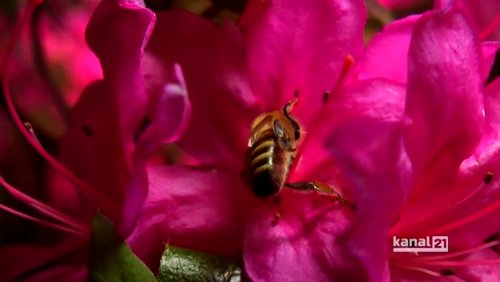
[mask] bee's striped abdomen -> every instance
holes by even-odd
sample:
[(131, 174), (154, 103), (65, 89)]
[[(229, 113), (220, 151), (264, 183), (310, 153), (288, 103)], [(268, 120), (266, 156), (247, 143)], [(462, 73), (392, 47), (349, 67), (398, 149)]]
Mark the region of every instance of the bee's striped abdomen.
[(276, 179), (276, 164), (282, 161), (277, 156), (276, 151), (280, 149), (276, 144), (276, 142), (272, 128), (264, 131), (254, 143), (250, 149), (249, 163), (251, 180), (250, 181), (250, 185), (254, 193), (259, 197), (263, 197), (263, 198), (271, 196), (279, 192), (282, 180)]
[(249, 185), (257, 197), (266, 198), (278, 194), (283, 186), (287, 178), (295, 157), (297, 145), (300, 137), (300, 127), (289, 112), (291, 108), (296, 102), (296, 99), (286, 104), (282, 111), (273, 111), (263, 113), (256, 117), (251, 124), (245, 166), (243, 173), (248, 187)]

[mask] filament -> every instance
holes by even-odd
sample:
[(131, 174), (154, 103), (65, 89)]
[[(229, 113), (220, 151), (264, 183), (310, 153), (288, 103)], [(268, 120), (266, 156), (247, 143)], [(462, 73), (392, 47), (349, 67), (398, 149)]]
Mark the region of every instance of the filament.
[(0, 203), (0, 209), (25, 219), (27, 219), (36, 223), (50, 227), (59, 230), (67, 232), (84, 237), (88, 237), (88, 232), (84, 232), (81, 230), (76, 229), (44, 220), (32, 216), (16, 210)]
[(443, 255), (433, 256), (421, 257), (418, 259), (427, 260), (434, 260), (447, 259), (465, 255), (472, 253), (495, 246), (500, 244), (500, 240), (494, 240), (496, 241), (489, 242), (473, 248), (457, 252), (447, 254)]
[(32, 126), (29, 122), (25, 122), (24, 125), (35, 141), (40, 144), (40, 143)]
[[(331, 91), (326, 91), (323, 95), (323, 106), (319, 112), (315, 114), (313, 120), (308, 124), (307, 128), (311, 128), (315, 126), (324, 122), (323, 118), (323, 114), (326, 110), (329, 99), (331, 95), (337, 95), (342, 87), (344, 86), (347, 75), (352, 68), (355, 62), (352, 55), (346, 55), (341, 69), (337, 80), (334, 86)], [(306, 133), (301, 146), (306, 149), (308, 141), (314, 138), (309, 138)], [(301, 157), (303, 150), (299, 149), (297, 153), (296, 158), (298, 161)], [(294, 167), (297, 165), (295, 162)]]
[(41, 213), (50, 217), (55, 220), (68, 225), (82, 233), (87, 233), (88, 229), (86, 226), (70, 217), (43, 203), (23, 193), (5, 181), (3, 177), (0, 176), (0, 183), (10, 195), (22, 202), (27, 204), (33, 208)]
[(500, 201), (497, 201), (492, 204), (470, 215), (464, 217), (459, 220), (443, 225), (434, 229), (429, 232), (431, 233), (435, 233), (436, 234), (448, 232), (461, 226), (468, 224), (488, 215), (500, 209)]
[(496, 259), (475, 260), (471, 260), (449, 261), (430, 261), (426, 260), (416, 261), (419, 265), (440, 266), (464, 267), (467, 266), (489, 265), (500, 265), (500, 259), (498, 258)]
[(485, 41), (487, 37), (494, 33), (494, 32), (498, 30), (498, 28), (500, 25), (500, 15), (497, 15), (487, 27), (480, 32), (479, 37), (482, 40), (480, 41)]
[(427, 274), (434, 277), (441, 277), (441, 274), (437, 272), (424, 268), (421, 267), (405, 266), (397, 264), (396, 265), (396, 266), (402, 269), (408, 270), (415, 271)]
[[(440, 234), (448, 232), (459, 227), (470, 223), (489, 215), (494, 212), (500, 209), (500, 199), (491, 204), (477, 211), (459, 219), (431, 229), (428, 233), (435, 234)], [(488, 172), (480, 186), (475, 189), (462, 199), (458, 202), (452, 205), (448, 206), (448, 209), (452, 209), (464, 203), (469, 200), (473, 197), (479, 192), (483, 190), (486, 186), (490, 184), (494, 176), (492, 172)], [(401, 233), (399, 232), (407, 226), (400, 226), (396, 225), (391, 228), (388, 235), (392, 236), (397, 233)], [(420, 219), (419, 222), (423, 222), (430, 217), (428, 215), (427, 217)]]

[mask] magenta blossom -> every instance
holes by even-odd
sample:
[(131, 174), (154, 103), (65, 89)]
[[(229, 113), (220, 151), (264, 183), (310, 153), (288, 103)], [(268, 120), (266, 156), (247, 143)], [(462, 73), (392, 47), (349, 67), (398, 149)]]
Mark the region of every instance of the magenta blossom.
[(498, 124), (497, 115), (499, 90), (497, 81), (484, 88), (485, 78), (483, 72), (485, 61), (478, 35), (458, 8), (426, 14), (415, 25), (408, 54), (408, 88), (405, 115), (409, 121), (405, 131), (405, 144), (413, 166), (412, 190), (401, 209), (398, 220), (391, 229), (389, 235), (400, 237), (434, 235), (449, 235), (450, 254), (440, 255), (391, 255), (391, 266), (395, 277), (418, 279), (448, 276), (465, 280), (497, 280), (500, 267), (500, 257), (493, 247), (500, 243), (498, 236), (500, 229), (496, 219), (500, 213), (500, 202), (498, 186)]
[[(150, 96), (162, 93), (165, 70), (178, 63), (184, 71), (193, 118), (181, 120), (188, 127), (177, 142), (190, 164), (165, 165), (157, 164), (148, 166), (149, 192), (139, 224), (127, 242), (153, 269), (157, 266), (164, 243), (233, 256), (243, 256), (247, 276), (256, 281), (312, 280), (316, 281), (347, 280), (380, 280), (387, 277), (386, 234), (402, 200), (409, 166), (401, 141), (401, 123), (404, 105), (404, 85), (384, 79), (357, 80), (354, 76), (346, 75), (346, 58), (360, 59), (363, 49), (362, 38), (366, 14), (362, 1), (325, 1), (321, 2), (289, 1), (251, 1), (238, 25), (227, 24), (219, 27), (204, 19), (183, 11), (157, 12), (157, 20), (142, 64)], [(251, 122), (261, 113), (281, 109), (292, 97), (296, 90), (300, 99), (292, 113), (302, 125), (304, 137), (300, 145), (296, 166), (288, 181), (304, 181), (319, 180), (335, 187), (357, 205), (356, 212), (321, 195), (283, 189), (279, 206), (281, 217), (274, 225), (276, 206), (269, 201), (257, 200), (243, 182), (242, 173)], [(359, 172), (376, 193), (363, 193), (364, 184), (356, 179)], [(327, 102), (323, 102), (322, 95), (327, 90), (333, 91)], [(385, 201), (390, 195), (399, 196), (401, 201)], [(354, 164), (346, 154), (357, 158)]]
[[(416, 238), (435, 235), (449, 235), (449, 253), (440, 255), (390, 253), (389, 259), (391, 279), (398, 281), (418, 280), (427, 281), (433, 279), (447, 281), (489, 281), (498, 280), (500, 261), (495, 246), (499, 244), (498, 233), (500, 229), (496, 219), (500, 213), (500, 201), (498, 189), (498, 106), (499, 79), (484, 87), (496, 52), (500, 44), (496, 42), (480, 42), (480, 38), (462, 5), (451, 9), (437, 11), (400, 20), (389, 25), (382, 34), (374, 38), (368, 47), (368, 54), (359, 70), (361, 78), (376, 76), (380, 62), (374, 54), (386, 54), (389, 48), (392, 52), (387, 58), (391, 63), (381, 68), (387, 78), (407, 83), (407, 92), (403, 135), (405, 147), (412, 164), (411, 192), (407, 196), (388, 234), (388, 245), (392, 246), (394, 238)], [(407, 73), (399, 71), (408, 68)]]
[[(147, 182), (142, 178), (133, 178), (131, 173), (142, 170), (145, 174), (145, 168), (140, 159), (134, 157), (134, 152), (141, 151), (136, 144), (145, 117), (148, 100), (139, 66), (143, 53), (142, 49), (155, 16), (149, 10), (132, 3), (120, 3), (116, 0), (100, 3), (89, 25), (87, 32), (87, 40), (92, 50), (99, 56), (105, 57), (101, 62), (105, 79), (97, 81), (88, 86), (73, 109), (68, 130), (58, 144), (59, 153), (57, 158), (49, 154), (30, 132), (26, 130), (13, 104), (9, 84), (11, 76), (9, 66), (16, 37), (22, 31), (17, 29), (9, 43), (1, 71), (5, 101), (15, 123), (35, 150), (51, 165), (43, 170), (46, 182), (37, 184), (48, 196), (48, 205), (34, 199), (0, 178), (1, 184), (10, 194), (43, 215), (35, 216), (14, 210), (2, 203), (2, 209), (46, 226), (65, 231), (61, 234), (55, 232), (54, 240), (46, 244), (32, 242), (1, 246), (0, 261), (5, 268), (1, 277), (8, 280), (20, 280), (51, 281), (55, 279), (82, 280), (87, 276), (87, 268), (90, 221), (98, 209), (111, 219), (125, 238), (131, 232), (147, 192)], [(21, 22), (30, 18), (30, 12), (39, 2), (30, 1)], [(125, 30), (116, 33), (116, 23), (125, 20)], [(109, 53), (105, 47), (111, 44), (124, 47)], [(161, 114), (151, 120), (162, 119)], [(168, 138), (168, 132), (163, 132), (163, 137)]]

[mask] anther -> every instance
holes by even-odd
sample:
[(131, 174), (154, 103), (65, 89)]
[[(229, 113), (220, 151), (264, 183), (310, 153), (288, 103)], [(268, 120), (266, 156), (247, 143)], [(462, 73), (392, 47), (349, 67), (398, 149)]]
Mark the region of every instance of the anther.
[(444, 276), (450, 276), (455, 274), (455, 271), (452, 269), (442, 269), (440, 272), (441, 275)]
[(354, 64), (355, 63), (354, 59), (352, 55), (347, 55), (344, 57), (344, 61), (338, 77), (336, 82), (330, 93), (329, 91), (325, 100), (325, 95), (326, 91), (323, 95), (323, 101), (325, 104), (328, 100), (328, 97), (332, 95), (333, 94), (334, 95), (338, 93), (344, 84), (347, 77), (347, 75)]
[(273, 227), (277, 225), (278, 224), (281, 217), (281, 213), (277, 210), (276, 209), (274, 217), (271, 223), (272, 228)]
[(488, 184), (492, 182), (494, 177), (494, 174), (490, 171), (488, 171), (484, 178), (484, 184)]
[(25, 127), (36, 142), (40, 144), (40, 143), (36, 135), (32, 125), (28, 122), (24, 122), (24, 125)]
[(322, 102), (323, 100), (323, 104), (326, 104), (327, 103), (330, 96), (331, 96), (331, 92), (330, 91), (326, 91), (323, 93)]
[(87, 137), (93, 137), (94, 135), (94, 133), (91, 127), (87, 125), (83, 125), (82, 128), (82, 130)]
[(487, 243), (499, 240), (500, 238), (500, 233), (496, 232), (498, 233), (495, 233), (485, 239), (484, 242)]
[(273, 227), (277, 225), (282, 216), (281, 217), (281, 213), (279, 209), (279, 206), (281, 202), (281, 199), (279, 195), (275, 195), (271, 200), (271, 201), (275, 206), (276, 207), (273, 220), (271, 222), (271, 226)]

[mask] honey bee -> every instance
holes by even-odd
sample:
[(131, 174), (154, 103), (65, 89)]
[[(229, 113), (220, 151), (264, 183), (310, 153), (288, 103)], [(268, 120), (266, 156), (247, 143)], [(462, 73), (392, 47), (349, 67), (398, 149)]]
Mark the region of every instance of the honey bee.
[(300, 123), (290, 114), (293, 107), (298, 101), (298, 97), (286, 104), (281, 111), (273, 111), (264, 113), (256, 117), (251, 125), (250, 136), (248, 142), (248, 147), (246, 156), (245, 171), (246, 181), (256, 196), (262, 198), (269, 198), (278, 195), (283, 187), (305, 191), (309, 190), (327, 194), (332, 194), (340, 203), (348, 203), (343, 197), (327, 184), (317, 181), (286, 183), (291, 168), (294, 163), (302, 133)]

